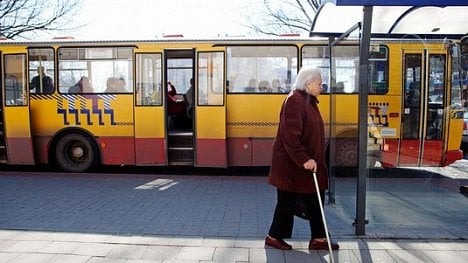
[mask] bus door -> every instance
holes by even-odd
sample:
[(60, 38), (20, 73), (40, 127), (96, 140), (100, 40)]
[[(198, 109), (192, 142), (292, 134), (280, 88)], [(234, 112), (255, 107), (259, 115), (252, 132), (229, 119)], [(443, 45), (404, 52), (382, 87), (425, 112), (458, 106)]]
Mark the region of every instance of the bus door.
[(163, 81), (162, 74), (163, 56), (162, 52), (155, 52), (153, 53), (136, 53), (136, 84), (135, 118), (134, 122), (135, 128), (135, 157), (136, 165), (152, 165), (156, 164), (167, 165), (167, 160), (165, 148), (165, 112), (163, 106)]
[(193, 166), (195, 161), (194, 158), (194, 133), (193, 124), (195, 117), (193, 114), (193, 98), (194, 66), (195, 56), (194, 49), (165, 49), (164, 56), (165, 61), (164, 66), (165, 77), (164, 90), (166, 134), (166, 147), (168, 159), (168, 165), (187, 166)]
[(2, 64), (4, 67), (2, 78), (3, 91), (0, 95), (0, 98), (3, 95), (0, 112), (0, 162), (6, 162), (10, 164), (34, 164), (34, 155), (32, 143), (31, 132), (30, 116), (28, 98), (26, 66), (26, 54), (4, 54)]
[(196, 155), (195, 162), (197, 166), (216, 167), (227, 167), (226, 128), (226, 101), (225, 54), (224, 49), (214, 50), (210, 46), (209, 50), (198, 49), (196, 53), (197, 59), (195, 85), (195, 137)]
[(399, 165), (402, 166), (406, 165), (410, 166), (439, 165), (443, 162), (443, 149), (444, 145), (443, 138), (445, 113), (444, 115), (444, 106), (446, 102), (446, 92), (447, 56), (445, 50), (423, 50), (419, 51), (411, 50), (404, 50), (403, 55), (403, 97), (402, 128), (399, 155)]

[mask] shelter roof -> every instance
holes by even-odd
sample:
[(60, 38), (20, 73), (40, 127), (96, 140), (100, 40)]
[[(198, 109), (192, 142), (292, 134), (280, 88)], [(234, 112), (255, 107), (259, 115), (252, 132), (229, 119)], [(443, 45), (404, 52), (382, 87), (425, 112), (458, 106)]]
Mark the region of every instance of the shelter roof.
[[(455, 35), (460, 36), (468, 34), (468, 6), (374, 6), (371, 33), (375, 35)], [(343, 33), (362, 20), (363, 14), (363, 6), (337, 6), (332, 3), (325, 3), (317, 12), (312, 25), (311, 31), (311, 35), (327, 33)]]

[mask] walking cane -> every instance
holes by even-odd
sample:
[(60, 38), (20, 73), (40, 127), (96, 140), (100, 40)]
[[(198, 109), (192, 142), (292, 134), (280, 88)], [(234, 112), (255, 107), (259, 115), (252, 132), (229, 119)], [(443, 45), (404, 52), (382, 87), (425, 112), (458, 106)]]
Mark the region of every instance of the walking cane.
[(322, 218), (325, 230), (327, 242), (330, 254), (331, 262), (332, 263), (334, 263), (334, 258), (332, 252), (331, 243), (328, 231), (325, 215), (323, 207), (319, 188), (317, 179), (316, 172), (313, 172), (313, 177), (317, 194), (319, 203), (320, 211), (321, 209)]

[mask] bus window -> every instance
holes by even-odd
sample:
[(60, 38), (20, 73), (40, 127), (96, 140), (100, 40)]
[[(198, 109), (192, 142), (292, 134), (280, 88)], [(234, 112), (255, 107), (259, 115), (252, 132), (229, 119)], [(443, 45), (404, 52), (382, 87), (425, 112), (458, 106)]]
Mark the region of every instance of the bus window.
[(404, 60), (404, 66), (403, 71), (405, 75), (404, 82), (405, 91), (404, 106), (404, 114), (402, 115), (403, 121), (403, 132), (402, 139), (419, 139), (420, 121), (420, 111), (421, 89), (421, 84), (422, 56), (419, 54), (406, 54)]
[[(175, 57), (169, 56), (167, 60), (167, 81), (169, 81), (175, 86), (177, 94), (176, 98), (177, 97), (181, 96), (186, 93), (190, 86), (190, 80), (193, 76), (193, 57)], [(192, 50), (189, 50), (188, 56), (192, 56)]]
[[(133, 93), (132, 48), (120, 48), (116, 47), (108, 48), (99, 47), (95, 48), (59, 48), (59, 90), (63, 93)], [(89, 85), (83, 85), (83, 79), (89, 80)]]
[(335, 46), (333, 50), (334, 54), (332, 54), (332, 63), (335, 63), (334, 68), (336, 71), (334, 75), (335, 79), (330, 81), (331, 85), (330, 86), (331, 92), (341, 94), (357, 93), (359, 91), (358, 87), (359, 69), (359, 46)]
[(224, 105), (224, 84), (224, 52), (200, 52), (198, 59), (198, 105)]
[(5, 98), (5, 105), (27, 105), (27, 101), (25, 98), (26, 93), (24, 79), (25, 81), (25, 72), (22, 70), (25, 69), (25, 55), (8, 55), (10, 54), (4, 56), (5, 60), (4, 76)]
[(426, 123), (427, 128), (425, 138), (433, 140), (442, 140), (442, 134), (443, 106), (445, 98), (445, 85), (446, 59), (445, 55), (438, 54), (436, 55), (429, 55), (429, 81), (428, 94), (429, 106), (426, 113), (427, 114)]
[(136, 54), (136, 105), (162, 105), (162, 54)]
[(51, 48), (28, 48), (29, 72), (29, 88), (31, 93), (52, 93), (54, 90), (54, 50)]
[(229, 47), (227, 50), (227, 67), (228, 73), (229, 93), (289, 93), (292, 81), (295, 77), (298, 71), (297, 48), (293, 46), (239, 46), (237, 47)]
[(324, 87), (322, 93), (327, 93), (331, 92), (340, 94), (347, 93), (358, 93), (357, 84), (359, 65), (359, 53), (358, 46), (338, 46), (334, 49), (335, 55), (334, 53), (333, 63), (336, 63), (335, 67), (336, 71), (334, 75), (337, 76), (335, 80), (330, 80), (330, 56), (328, 46), (305, 46), (302, 51), (302, 60), (303, 66), (315, 67), (321, 69), (323, 76)]
[(369, 75), (370, 79), (370, 84), (368, 93), (371, 94), (383, 95), (388, 93), (388, 72), (389, 68), (388, 57), (388, 47), (383, 45), (372, 45), (371, 48), (369, 58), (369, 63), (370, 71)]
[(305, 46), (302, 50), (302, 66), (313, 67), (321, 69), (322, 75), (323, 86), (322, 93), (328, 93), (330, 92), (329, 88), (330, 78), (329, 74), (330, 70), (329, 50), (328, 46)]

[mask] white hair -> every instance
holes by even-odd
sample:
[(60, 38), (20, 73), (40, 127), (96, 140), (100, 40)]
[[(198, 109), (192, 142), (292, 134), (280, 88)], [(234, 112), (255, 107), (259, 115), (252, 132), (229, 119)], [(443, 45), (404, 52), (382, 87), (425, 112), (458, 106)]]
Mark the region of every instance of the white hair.
[(305, 90), (308, 84), (317, 79), (322, 78), (322, 73), (320, 69), (309, 67), (302, 67), (299, 72), (293, 85), (293, 89), (300, 90)]

